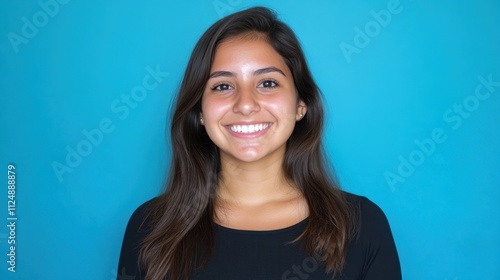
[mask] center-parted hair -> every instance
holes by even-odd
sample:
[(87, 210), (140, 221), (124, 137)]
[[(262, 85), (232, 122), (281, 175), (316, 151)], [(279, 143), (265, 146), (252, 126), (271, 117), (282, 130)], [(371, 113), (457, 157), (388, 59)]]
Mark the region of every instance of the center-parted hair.
[(270, 10), (262, 7), (255, 7), (232, 14), (219, 20), (203, 34), (195, 46), (189, 61), (176, 99), (171, 128), (172, 162), (165, 193), (156, 199), (149, 213), (152, 226), (140, 249), (140, 264), (149, 280), (172, 279), (187, 279), (193, 270), (204, 266), (210, 257), (214, 241), (214, 207), (221, 166), (218, 147), (213, 143), (200, 123), (201, 101), (209, 77), (217, 46), (225, 40), (250, 34), (256, 34), (265, 40), (281, 55), (292, 74), (298, 98), (307, 104), (307, 113), (302, 120), (298, 121), (287, 143), (283, 166), (285, 178), (293, 181), (303, 194), (309, 206), (308, 225), (296, 242), (301, 242), (308, 253), (324, 265), (327, 273), (335, 274), (341, 272), (346, 259), (347, 245), (355, 230), (355, 213), (347, 203), (336, 183), (323, 155), (322, 139), (324, 115), (320, 92), (311, 75), (299, 42), (293, 31)]

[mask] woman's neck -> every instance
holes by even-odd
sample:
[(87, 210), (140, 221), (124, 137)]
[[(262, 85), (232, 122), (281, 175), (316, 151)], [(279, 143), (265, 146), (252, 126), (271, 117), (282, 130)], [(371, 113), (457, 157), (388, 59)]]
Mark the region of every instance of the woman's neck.
[(307, 203), (298, 188), (291, 182), (285, 179), (282, 164), (283, 158), (250, 163), (237, 162), (226, 158), (221, 158), (222, 170), (220, 183), (218, 189), (215, 207), (215, 220), (219, 224), (230, 228), (252, 230), (270, 230), (284, 228), (302, 221), (308, 214)]
[(274, 200), (279, 200), (297, 191), (295, 186), (284, 177), (283, 170), (283, 157), (268, 158), (257, 162), (250, 163), (238, 161), (233, 158), (225, 157), (221, 157), (221, 178), (218, 190), (218, 198), (222, 201), (248, 205), (253, 205), (265, 203)]

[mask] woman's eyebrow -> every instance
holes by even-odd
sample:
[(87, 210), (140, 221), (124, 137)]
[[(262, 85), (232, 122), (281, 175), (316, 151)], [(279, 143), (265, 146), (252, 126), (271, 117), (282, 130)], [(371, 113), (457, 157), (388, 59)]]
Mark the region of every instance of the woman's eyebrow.
[(268, 73), (272, 72), (276, 72), (280, 73), (284, 76), (286, 77), (286, 76), (283, 71), (276, 67), (272, 66), (270, 67), (268, 67), (256, 70), (255, 72), (254, 70), (254, 76)]
[[(272, 66), (271, 66), (269, 67), (268, 67), (260, 69), (254, 71), (253, 75), (255, 76), (264, 74), (272, 72), (277, 72), (281, 74), (286, 77), (286, 76), (283, 71), (276, 67)], [(224, 77), (233, 77), (237, 76), (232, 72), (228, 71), (216, 71), (212, 73), (211, 73), (209, 77), (209, 79), (211, 78)]]
[(209, 78), (224, 77), (234, 77), (235, 75), (234, 73), (227, 71), (216, 71), (212, 73), (211, 73), (209, 77)]

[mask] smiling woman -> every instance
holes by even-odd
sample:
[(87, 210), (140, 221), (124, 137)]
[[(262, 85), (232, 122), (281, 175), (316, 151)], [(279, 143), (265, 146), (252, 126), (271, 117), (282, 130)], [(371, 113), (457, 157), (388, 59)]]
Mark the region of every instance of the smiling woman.
[(320, 93), (311, 75), (299, 43), (292, 30), (266, 8), (257, 7), (242, 11), (221, 19), (206, 31), (196, 45), (189, 61), (177, 99), (171, 129), (173, 161), (165, 193), (139, 207), (131, 217), (124, 237), (118, 270), (135, 275), (137, 279), (260, 279), (401, 279), (399, 260), (389, 225), (383, 212), (368, 199), (341, 191), (331, 178), (333, 174), (327, 170), (322, 149), (323, 113)]

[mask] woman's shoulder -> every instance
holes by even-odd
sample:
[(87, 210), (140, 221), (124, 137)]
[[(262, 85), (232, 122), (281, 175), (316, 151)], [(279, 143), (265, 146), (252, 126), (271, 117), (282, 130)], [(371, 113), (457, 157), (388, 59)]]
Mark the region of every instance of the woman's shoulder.
[(381, 216), (385, 217), (385, 215), (381, 208), (378, 205), (368, 198), (364, 196), (357, 195), (349, 192), (343, 191), (342, 190), (343, 196), (344, 194), (345, 199), (349, 205), (354, 207), (363, 215), (368, 215), (378, 217), (376, 216)]
[(130, 217), (124, 234), (119, 261), (119, 269), (120, 273), (125, 273), (128, 275), (135, 275), (138, 279), (142, 279), (141, 274), (141, 269), (138, 265), (140, 245), (148, 233), (151, 227), (151, 224), (148, 218), (152, 207), (157, 200), (157, 198), (153, 198), (143, 203), (138, 207), (135, 210)]
[(367, 197), (358, 195), (343, 191), (346, 200), (350, 207), (355, 213), (357, 217), (359, 228), (359, 233), (363, 236), (371, 235), (372, 237), (375, 235), (384, 235), (391, 232), (388, 220), (383, 210), (375, 203)]
[(151, 227), (151, 211), (154, 205), (158, 200), (158, 196), (148, 200), (144, 202), (134, 210), (129, 219), (126, 229), (126, 235), (138, 237), (138, 235), (142, 237), (148, 232)]
[(345, 193), (346, 201), (356, 209), (358, 220), (357, 238), (352, 241), (348, 255), (352, 263), (348, 269), (362, 271), (362, 275), (363, 279), (401, 279), (401, 269), (398, 255), (394, 240), (388, 220), (385, 214), (379, 206), (366, 197), (349, 193)]
[(158, 200), (158, 197), (154, 197), (144, 202), (136, 208), (130, 217), (129, 223), (132, 222), (140, 222), (142, 223), (149, 215), (153, 207)]

